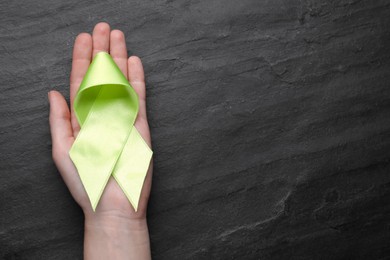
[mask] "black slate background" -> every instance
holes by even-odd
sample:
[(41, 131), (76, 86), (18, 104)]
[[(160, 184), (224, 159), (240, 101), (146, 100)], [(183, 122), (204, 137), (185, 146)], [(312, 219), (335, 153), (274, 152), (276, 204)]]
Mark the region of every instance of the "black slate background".
[(91, 30), (97, 22), (104, 21), (125, 32), (130, 54), (142, 57), (147, 78), (147, 103), (155, 155), (154, 179), (148, 217), (153, 257), (157, 259), (390, 259), (390, 18), (390, 1), (328, 0), (292, 0), (128, 1), (62, 1), (34, 0), (30, 1), (1, 1), (0, 8), (0, 250), (2, 259), (82, 259), (83, 219), (82, 213), (71, 197), (52, 161), (48, 116), (47, 92), (52, 89), (60, 90), (67, 98), (73, 41), (78, 33)]

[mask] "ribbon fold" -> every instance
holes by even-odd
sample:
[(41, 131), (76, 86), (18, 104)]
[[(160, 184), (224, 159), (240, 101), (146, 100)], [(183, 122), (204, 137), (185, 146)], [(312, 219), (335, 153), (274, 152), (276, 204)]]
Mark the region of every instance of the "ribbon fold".
[(138, 111), (138, 96), (109, 54), (105, 52), (98, 52), (92, 61), (82, 81), (74, 102), (74, 110), (81, 129), (74, 143), (69, 152), (70, 157), (77, 169), (83, 185), (89, 198), (94, 212), (110, 176), (113, 176), (136, 211), (138, 208), (138, 204), (142, 188), (150, 162), (153, 153), (134, 126)]

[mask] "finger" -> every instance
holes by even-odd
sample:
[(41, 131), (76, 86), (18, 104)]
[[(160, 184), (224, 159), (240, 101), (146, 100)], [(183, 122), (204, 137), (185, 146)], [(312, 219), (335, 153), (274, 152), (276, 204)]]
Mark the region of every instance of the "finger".
[(151, 141), (149, 127), (147, 120), (146, 109), (146, 94), (145, 85), (144, 72), (141, 60), (137, 56), (133, 56), (128, 59), (128, 78), (130, 83), (134, 89), (137, 93), (139, 98), (139, 110), (137, 118), (135, 123), (135, 127), (136, 127), (143, 138), (148, 144), (151, 148)]
[(107, 23), (103, 22), (100, 22), (102, 23), (98, 23), (94, 28), (93, 33), (92, 39), (93, 37), (93, 57), (99, 52), (103, 51), (105, 52), (109, 52), (110, 31), (110, 27)]
[(122, 31), (118, 30), (112, 30), (110, 36), (110, 54), (113, 58), (116, 63), (121, 70), (124, 75), (128, 78), (127, 71), (127, 51), (124, 33)]
[(145, 101), (146, 97), (145, 82), (144, 72), (142, 63), (140, 59), (136, 56), (131, 56), (128, 60), (128, 78), (130, 83), (137, 93), (139, 97), (139, 101), (143, 103), (142, 107), (140, 104), (139, 113), (141, 116), (146, 118), (146, 110)]
[(59, 92), (55, 91), (49, 91), (48, 95), (50, 106), (50, 113), (49, 118), (53, 150), (53, 157), (60, 157), (56, 155), (65, 153), (69, 150), (74, 140), (70, 119), (70, 113), (66, 102), (63, 96)]
[(80, 33), (76, 38), (73, 51), (72, 66), (71, 74), (70, 79), (70, 88), (71, 110), (71, 122), (74, 138), (79, 133), (80, 127), (78, 123), (74, 112), (73, 105), (74, 99), (79, 88), (81, 82), (91, 62), (92, 48), (92, 38), (90, 34), (86, 33)]

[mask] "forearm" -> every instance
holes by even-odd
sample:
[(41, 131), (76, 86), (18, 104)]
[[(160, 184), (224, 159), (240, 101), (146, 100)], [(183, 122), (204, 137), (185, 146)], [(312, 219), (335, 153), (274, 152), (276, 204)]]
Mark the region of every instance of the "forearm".
[(85, 218), (84, 251), (84, 259), (151, 259), (148, 229), (146, 219), (141, 219), (131, 220), (123, 217), (103, 216), (94, 216)]

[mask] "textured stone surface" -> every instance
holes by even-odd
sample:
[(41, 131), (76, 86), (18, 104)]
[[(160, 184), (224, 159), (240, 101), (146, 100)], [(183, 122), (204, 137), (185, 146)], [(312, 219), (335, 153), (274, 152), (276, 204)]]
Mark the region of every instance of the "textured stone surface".
[(63, 1), (35, 0), (30, 1), (1, 1), (0, 6), (0, 85), (0, 257), (7, 259), (80, 259), (82, 255), (83, 217), (52, 162), (46, 93), (51, 89), (58, 89), (67, 96), (73, 41), (78, 32), (90, 31), (97, 22), (104, 21), (125, 32), (130, 52), (140, 56), (144, 63), (147, 79), (148, 110), (155, 154), (155, 171), (148, 218), (154, 259), (388, 259), (390, 251), (390, 1), (253, 0), (167, 1)]

